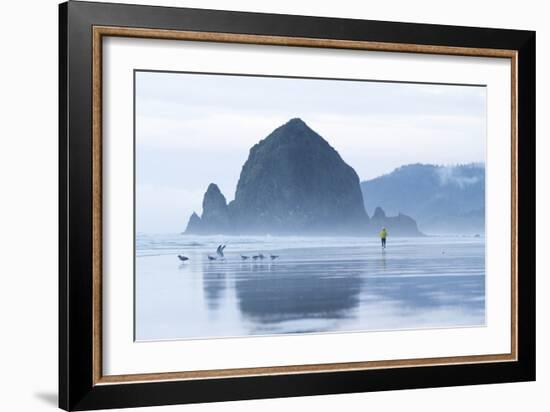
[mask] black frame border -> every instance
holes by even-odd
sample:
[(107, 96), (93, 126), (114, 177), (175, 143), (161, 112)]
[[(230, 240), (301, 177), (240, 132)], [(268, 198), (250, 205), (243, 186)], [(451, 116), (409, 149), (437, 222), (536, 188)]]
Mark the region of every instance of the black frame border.
[[(313, 395), (525, 381), (535, 380), (535, 124), (535, 31), (481, 28), (283, 15), (70, 1), (59, 6), (59, 406), (66, 410), (84, 410)], [(517, 51), (518, 197), (517, 237), (518, 245), (518, 360), (514, 362), (409, 367), (341, 372), (331, 372), (158, 382), (93, 385), (92, 228), (92, 29), (94, 25), (314, 38), (513, 50)]]

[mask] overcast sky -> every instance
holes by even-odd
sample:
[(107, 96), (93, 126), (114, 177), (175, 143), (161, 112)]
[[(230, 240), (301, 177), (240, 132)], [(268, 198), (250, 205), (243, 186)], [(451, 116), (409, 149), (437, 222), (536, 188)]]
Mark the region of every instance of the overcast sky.
[(416, 163), (453, 164), (485, 161), (486, 91), (485, 87), (280, 78), (173, 73), (136, 72), (136, 222), (138, 232), (180, 232), (184, 230), (189, 216), (194, 210), (201, 215), (202, 197), (209, 183), (217, 183), (228, 201), (233, 199), (239, 175), (251, 147), (289, 119), (299, 117), (330, 143), (357, 172), (361, 180), (371, 179), (405, 164)]

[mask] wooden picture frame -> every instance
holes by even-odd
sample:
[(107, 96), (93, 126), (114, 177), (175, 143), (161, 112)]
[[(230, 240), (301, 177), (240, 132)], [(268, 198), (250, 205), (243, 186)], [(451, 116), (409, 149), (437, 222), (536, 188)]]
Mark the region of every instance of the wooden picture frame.
[[(60, 168), (59, 326), (59, 406), (66, 410), (81, 410), (296, 396), (535, 380), (535, 32), (523, 31), (279, 15), (82, 2), (60, 4), (60, 61), (59, 80)], [(512, 92), (510, 114), (511, 128), (511, 229), (511, 352), (503, 354), (300, 365), (121, 375), (102, 375), (102, 182), (109, 177), (102, 174), (102, 40), (107, 36), (119, 37), (359, 50), (445, 55), (491, 57), (510, 59)]]

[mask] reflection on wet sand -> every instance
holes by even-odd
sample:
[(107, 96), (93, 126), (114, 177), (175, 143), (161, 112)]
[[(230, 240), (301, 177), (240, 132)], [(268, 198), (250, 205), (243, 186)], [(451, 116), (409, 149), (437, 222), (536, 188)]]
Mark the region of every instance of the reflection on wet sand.
[(448, 242), (443, 253), (441, 244), (428, 239), (421, 245), (412, 243), (392, 244), (386, 250), (362, 245), (277, 249), (278, 260), (242, 261), (240, 253), (255, 254), (254, 250), (244, 249), (232, 252), (234, 245), (228, 246), (225, 260), (208, 261), (205, 251), (189, 252), (190, 261), (180, 265), (167, 255), (145, 256), (139, 259), (136, 274), (136, 335), (138, 340), (305, 333), (467, 326), (482, 326), (485, 322), (484, 244), (480, 242)]
[(226, 273), (223, 266), (217, 265), (205, 264), (204, 266), (202, 279), (203, 289), (209, 309), (214, 310), (220, 306), (220, 302), (223, 297), (223, 294), (226, 288)]
[(318, 265), (314, 263), (308, 264), (284, 264), (280, 263), (265, 265), (254, 265), (254, 275), (249, 277), (237, 276), (235, 286), (241, 312), (252, 321), (262, 323), (274, 323), (287, 321), (322, 318), (327, 320), (348, 317), (351, 310), (358, 306), (361, 287), (360, 266), (343, 276), (338, 274), (338, 263), (330, 262), (324, 262), (324, 270), (318, 274)]

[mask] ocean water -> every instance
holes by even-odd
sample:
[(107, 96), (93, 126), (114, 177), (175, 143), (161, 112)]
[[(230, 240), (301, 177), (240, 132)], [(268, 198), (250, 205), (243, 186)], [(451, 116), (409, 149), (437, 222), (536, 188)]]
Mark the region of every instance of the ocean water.
[[(164, 235), (138, 234), (136, 242), (135, 291), (135, 331), (137, 340), (160, 340), (302, 333), (314, 333), (485, 326), (485, 238), (460, 237), (388, 238), (387, 250), (381, 250), (379, 238), (252, 237)], [(216, 247), (226, 243), (224, 260), (209, 261), (207, 255), (216, 256)], [(251, 256), (263, 253), (267, 258), (242, 260), (240, 254)], [(180, 262), (177, 253), (190, 257), (187, 262)], [(269, 254), (279, 255), (278, 259), (270, 260)]]

